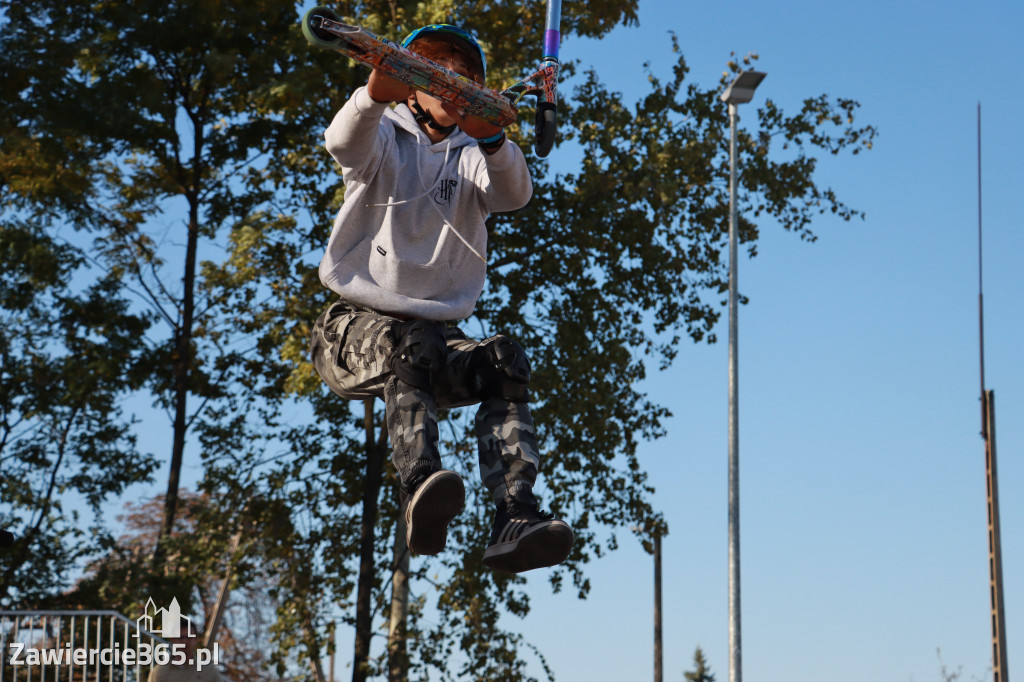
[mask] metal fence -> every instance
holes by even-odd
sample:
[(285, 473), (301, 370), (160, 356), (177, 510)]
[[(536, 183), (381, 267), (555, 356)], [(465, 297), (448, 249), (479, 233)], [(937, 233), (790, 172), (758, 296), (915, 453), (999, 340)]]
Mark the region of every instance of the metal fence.
[(3, 656), (0, 666), (0, 682), (147, 682), (152, 664), (144, 654), (147, 649), (151, 654), (155, 645), (165, 641), (115, 611), (0, 611), (0, 650)]

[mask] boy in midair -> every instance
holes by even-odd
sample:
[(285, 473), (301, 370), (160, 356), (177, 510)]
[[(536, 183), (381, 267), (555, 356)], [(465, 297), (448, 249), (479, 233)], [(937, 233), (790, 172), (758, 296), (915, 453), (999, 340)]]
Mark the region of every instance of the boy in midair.
[[(528, 403), (529, 362), (521, 345), (502, 334), (479, 342), (469, 338), (453, 324), (470, 316), (482, 291), (486, 272), (486, 219), (490, 213), (518, 210), (528, 202), (533, 188), (524, 155), (500, 127), (474, 117), (374, 70), (365, 87), (357, 89), (325, 131), (327, 150), (341, 166), (347, 191), (319, 270), (322, 283), (341, 296), (317, 320), (310, 339), (313, 364), (332, 391), (347, 399), (383, 398), (400, 488), (409, 549), (418, 554), (437, 555), (446, 545), (447, 526), (464, 507), (465, 487), (457, 473), (441, 468), (436, 410), (480, 403), (475, 420), (481, 476), (497, 507), (483, 562), (494, 570), (516, 573), (560, 563), (568, 557), (574, 538), (569, 525), (541, 511), (532, 490), (541, 460)], [(474, 36), (450, 24), (433, 24), (412, 32), (401, 45), (482, 85), (485, 81), (486, 60)]]

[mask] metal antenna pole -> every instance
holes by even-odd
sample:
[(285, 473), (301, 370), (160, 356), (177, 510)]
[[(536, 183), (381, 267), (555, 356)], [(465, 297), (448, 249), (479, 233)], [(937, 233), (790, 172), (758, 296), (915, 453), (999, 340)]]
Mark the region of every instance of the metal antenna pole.
[(979, 101), (978, 108), (978, 222), (979, 246), (979, 307), (982, 407), (982, 436), (985, 442), (986, 477), (988, 522), (988, 553), (990, 580), (990, 599), (993, 657), (993, 682), (1009, 682), (1006, 645), (999, 510), (997, 465), (995, 433), (995, 393), (985, 389), (984, 364), (984, 348), (982, 268), (981, 136), (981, 106)]
[(987, 419), (986, 456), (986, 471), (988, 494), (988, 523), (991, 615), (993, 658), (993, 682), (1009, 682), (1007, 659), (1001, 549), (1001, 540), (998, 497), (998, 481), (996, 461), (995, 428), (995, 398), (994, 391), (986, 391), (984, 396)]
[(983, 280), (982, 218), (981, 137), (981, 105), (979, 101), (977, 108), (977, 178), (978, 186), (977, 190), (978, 200), (978, 263), (979, 305), (979, 335), (980, 367), (982, 423), (982, 437), (987, 440), (987, 426), (985, 399), (984, 329)]

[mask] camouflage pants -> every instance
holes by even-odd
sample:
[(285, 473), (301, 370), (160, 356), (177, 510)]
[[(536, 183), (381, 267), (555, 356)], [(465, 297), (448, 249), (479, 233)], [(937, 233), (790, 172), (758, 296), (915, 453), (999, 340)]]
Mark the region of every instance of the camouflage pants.
[(459, 407), (479, 403), (474, 426), (478, 444), (480, 473), (484, 484), (496, 501), (508, 495), (528, 495), (536, 479), (539, 463), (539, 452), (528, 404), (490, 397), (485, 399), (477, 393), (479, 383), (470, 356), (481, 343), (470, 339), (456, 327), (444, 328), (447, 356), (443, 372), (430, 390), (415, 387), (398, 378), (391, 370), (391, 358), (397, 344), (391, 329), (400, 320), (339, 299), (317, 319), (311, 334), (310, 349), (313, 364), (326, 384), (338, 395), (347, 399), (383, 398), (392, 448), (392, 458), (402, 482), (422, 471), (441, 469), (438, 445), (437, 409)]

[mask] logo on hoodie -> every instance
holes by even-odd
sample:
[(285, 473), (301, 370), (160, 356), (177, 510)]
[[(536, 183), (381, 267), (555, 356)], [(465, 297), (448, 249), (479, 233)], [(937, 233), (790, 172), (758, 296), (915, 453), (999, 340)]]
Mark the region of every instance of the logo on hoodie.
[(442, 180), (439, 186), (433, 196), (435, 202), (440, 205), (451, 206), (451, 201), (456, 187), (458, 183), (456, 180)]

